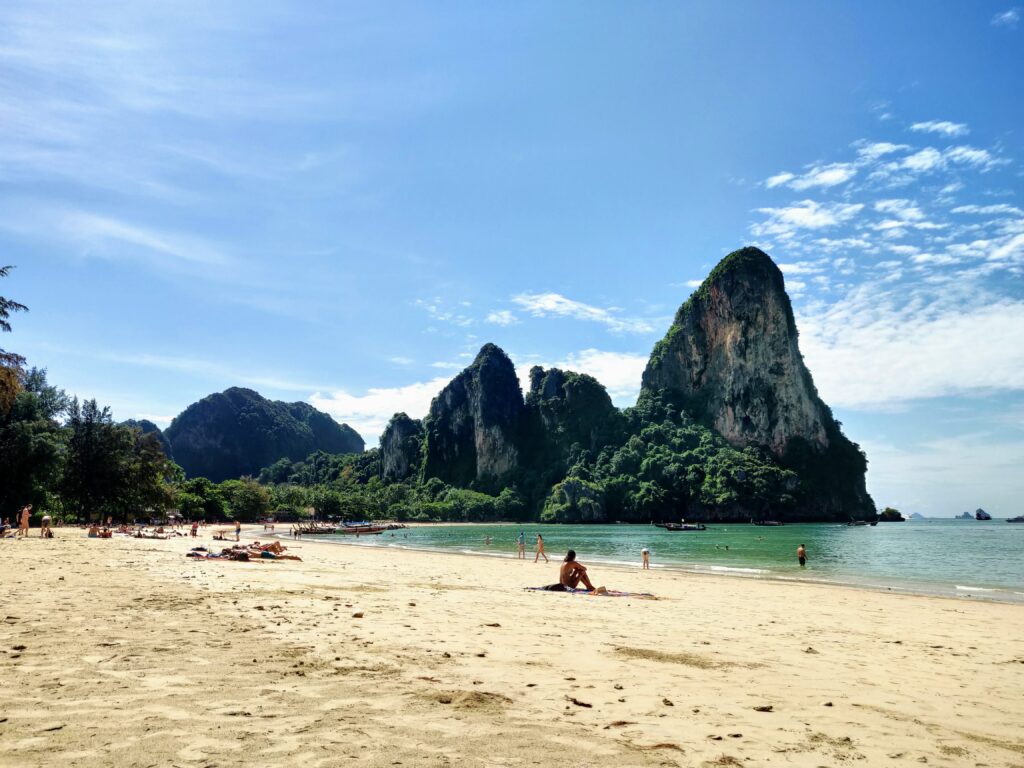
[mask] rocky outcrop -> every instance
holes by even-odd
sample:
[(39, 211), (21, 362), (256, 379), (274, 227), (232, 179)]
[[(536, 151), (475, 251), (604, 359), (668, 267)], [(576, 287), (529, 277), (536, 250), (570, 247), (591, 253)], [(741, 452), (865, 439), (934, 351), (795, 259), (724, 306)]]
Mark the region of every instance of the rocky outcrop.
[(595, 453), (619, 436), (623, 425), (621, 413), (613, 404), (603, 385), (589, 375), (553, 368), (546, 370), (538, 365), (530, 370), (530, 391), (526, 398), (526, 406), (533, 419), (533, 427), (552, 452), (559, 455), (566, 455), (575, 447)]
[(136, 419), (130, 419), (122, 422), (122, 425), (131, 427), (140, 430), (142, 435), (151, 434), (155, 435), (166, 457), (173, 460), (172, 450), (169, 442), (161, 429), (154, 423), (146, 419), (134, 420)]
[(695, 418), (707, 424), (738, 449), (753, 446), (767, 450), (776, 460), (800, 474), (803, 504), (793, 516), (805, 519), (842, 519), (875, 513), (874, 505), (865, 489), (866, 460), (858, 447), (843, 436), (828, 407), (821, 401), (799, 351), (796, 326), (782, 273), (766, 253), (748, 246), (725, 257), (687, 302), (681, 306), (666, 337), (656, 345), (643, 376), (642, 391), (670, 397)]
[(424, 431), (422, 421), (410, 418), (406, 413), (397, 413), (391, 419), (381, 436), (379, 445), (381, 478), (386, 482), (396, 482), (404, 480), (416, 474), (419, 464)]
[(191, 405), (175, 418), (165, 433), (175, 460), (190, 477), (203, 476), (215, 482), (255, 474), (282, 458), (299, 461), (317, 450), (334, 454), (363, 452), (364, 442), (357, 432), (346, 424), (339, 425), (328, 415), (305, 403), (287, 403), (269, 400), (250, 389), (231, 388), (221, 393), (215, 393)]
[(424, 478), (436, 477), (451, 485), (487, 490), (498, 490), (513, 477), (519, 466), (518, 445), (521, 433), (524, 403), (514, 366), (505, 353), (494, 344), (486, 344), (471, 365), (455, 377), (432, 401), (429, 413), (424, 422)]

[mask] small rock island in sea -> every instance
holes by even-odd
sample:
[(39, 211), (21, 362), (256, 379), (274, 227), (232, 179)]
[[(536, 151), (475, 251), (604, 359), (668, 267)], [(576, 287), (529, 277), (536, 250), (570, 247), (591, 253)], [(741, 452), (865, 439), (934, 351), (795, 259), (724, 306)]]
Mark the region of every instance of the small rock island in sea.
[(376, 449), (363, 453), (363, 439), (347, 425), (340, 425), (307, 404), (270, 401), (249, 390), (233, 388), (195, 403), (173, 421), (165, 436), (175, 458), (190, 476), (203, 475), (216, 480), (252, 473), (281, 460), (299, 461), (311, 453), (360, 453), (360, 477), (430, 489), (433, 498), (440, 499), (447, 488), (468, 489), (502, 499), (536, 519), (553, 522), (645, 522), (680, 519), (745, 522), (758, 518), (797, 521), (840, 521), (875, 518), (875, 506), (865, 487), (866, 456), (843, 434), (829, 407), (821, 400), (799, 350), (797, 328), (782, 272), (766, 253), (749, 246), (725, 256), (677, 312), (671, 327), (651, 352), (635, 407), (615, 408), (603, 385), (589, 375), (558, 369), (531, 368), (525, 397), (511, 359), (495, 344), (485, 344), (471, 365), (454, 377), (435, 398), (422, 421), (400, 412), (390, 420)]

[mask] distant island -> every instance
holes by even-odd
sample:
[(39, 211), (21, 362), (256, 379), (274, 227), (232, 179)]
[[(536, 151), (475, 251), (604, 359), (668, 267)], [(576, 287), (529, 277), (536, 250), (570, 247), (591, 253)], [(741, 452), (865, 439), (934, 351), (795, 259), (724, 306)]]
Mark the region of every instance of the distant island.
[(766, 253), (750, 246), (727, 255), (679, 310), (665, 337), (653, 347), (636, 406), (616, 409), (602, 384), (589, 375), (558, 369), (531, 368), (525, 397), (511, 360), (498, 346), (485, 343), (473, 363), (451, 380), (420, 419), (396, 413), (380, 438), (379, 448), (364, 452), (363, 437), (307, 404), (272, 401), (249, 389), (232, 388), (189, 405), (163, 433), (150, 422), (129, 422), (130, 426), (154, 438), (183, 470), (191, 504), (214, 510), (217, 504), (201, 502), (210, 485), (252, 476), (267, 490), (266, 511), (288, 515), (311, 508), (319, 514), (435, 520), (531, 519), (552, 522), (653, 522), (687, 519), (733, 523), (767, 519), (814, 522), (876, 519), (876, 508), (865, 487), (866, 456), (842, 431), (827, 405), (821, 400), (799, 350), (797, 329), (781, 271)]

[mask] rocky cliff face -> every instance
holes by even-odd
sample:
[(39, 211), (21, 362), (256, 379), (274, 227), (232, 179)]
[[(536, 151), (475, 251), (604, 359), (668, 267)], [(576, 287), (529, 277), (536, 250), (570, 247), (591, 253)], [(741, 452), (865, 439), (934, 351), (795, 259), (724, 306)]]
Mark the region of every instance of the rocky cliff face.
[(421, 446), (424, 432), (422, 421), (411, 418), (404, 413), (398, 413), (391, 418), (380, 439), (379, 448), (381, 477), (386, 482), (397, 482), (408, 478), (416, 473), (420, 459)]
[(691, 412), (702, 417), (734, 446), (755, 444), (768, 447), (776, 456), (783, 456), (791, 439), (800, 438), (817, 448), (826, 448), (829, 442), (826, 425), (832, 418), (818, 397), (798, 350), (796, 328), (781, 272), (768, 256), (756, 248), (745, 248), (726, 257), (678, 312), (666, 337), (656, 346), (643, 376), (644, 390), (667, 390), (679, 396)]
[(251, 389), (231, 388), (221, 393), (213, 394), (191, 405), (175, 418), (165, 433), (176, 461), (190, 477), (204, 476), (215, 482), (255, 474), (283, 457), (297, 462), (317, 450), (333, 453), (357, 453), (363, 451), (364, 442), (355, 430), (345, 424), (339, 425), (328, 416), (305, 403), (288, 403), (268, 400)]
[(613, 404), (603, 385), (589, 375), (553, 368), (546, 370), (536, 365), (530, 371), (530, 391), (526, 398), (526, 405), (534, 421), (534, 429), (555, 453), (564, 454), (575, 445), (584, 450), (595, 452), (617, 436), (616, 432), (621, 428), (621, 414)]
[(474, 362), (451, 381), (433, 400), (425, 423), (424, 476), (438, 478), (452, 485), (490, 490), (500, 489), (519, 467), (518, 443), (522, 426), (524, 402), (513, 364), (504, 352), (492, 344), (487, 344), (480, 351)]
[(821, 401), (799, 351), (795, 321), (781, 271), (766, 254), (751, 246), (730, 254), (718, 264), (698, 290), (681, 306), (667, 335), (655, 347), (643, 376), (642, 391), (667, 395), (696, 418), (708, 424), (735, 447), (759, 446), (769, 451), (779, 462), (800, 472), (805, 498), (818, 504), (818, 511), (803, 509), (803, 516), (823, 518), (874, 513), (874, 506), (864, 487), (866, 462), (859, 449), (844, 437), (827, 406)]

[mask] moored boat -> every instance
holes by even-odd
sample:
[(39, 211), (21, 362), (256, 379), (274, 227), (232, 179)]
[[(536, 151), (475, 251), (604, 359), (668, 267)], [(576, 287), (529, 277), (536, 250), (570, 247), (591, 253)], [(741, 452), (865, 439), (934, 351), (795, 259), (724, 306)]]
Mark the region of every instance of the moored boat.
[(688, 531), (703, 531), (707, 530), (706, 526), (702, 524), (670, 523), (663, 524), (656, 524), (657, 527), (673, 532)]
[(1011, 518), (1007, 519), (1006, 522), (1011, 523), (1024, 523), (1024, 515)]

